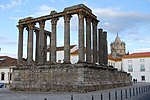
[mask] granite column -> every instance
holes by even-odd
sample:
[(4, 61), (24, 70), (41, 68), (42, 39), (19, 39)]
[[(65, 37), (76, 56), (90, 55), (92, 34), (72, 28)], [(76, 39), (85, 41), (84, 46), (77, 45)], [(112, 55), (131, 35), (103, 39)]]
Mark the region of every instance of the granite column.
[(84, 13), (83, 12), (79, 12), (78, 15), (78, 21), (79, 19), (78, 26), (78, 46), (79, 44), (78, 50), (79, 56), (78, 60), (79, 58), (78, 63), (82, 63), (85, 62), (85, 56), (84, 43)]
[(20, 64), (22, 64), (23, 54), (23, 34), (24, 26), (23, 25), (19, 25), (17, 26), (19, 31), (18, 44), (18, 59), (17, 63)]
[(103, 57), (103, 61), (106, 66), (108, 63), (108, 55), (107, 42), (107, 32), (104, 31), (103, 34), (104, 42), (103, 47), (104, 45), (103, 50), (104, 50)]
[(28, 38), (27, 51), (27, 64), (30, 65), (32, 63), (33, 59), (33, 35), (34, 23), (30, 23), (26, 26), (28, 26)]
[(91, 63), (91, 17), (87, 15), (86, 18), (86, 63)]
[(98, 21), (95, 19), (93, 19), (93, 24), (92, 22), (93, 30), (93, 64), (97, 63), (97, 27)]
[(44, 63), (48, 62), (47, 61), (47, 33), (45, 33), (44, 36)]
[(99, 44), (98, 47), (99, 51), (98, 49), (99, 55), (98, 53), (99, 59), (99, 64), (102, 64), (103, 62), (103, 50), (104, 52), (103, 47), (103, 29), (98, 29), (98, 40)]
[(35, 54), (35, 62), (38, 63), (38, 54), (39, 50), (38, 52), (39, 48), (39, 31), (37, 30), (35, 30), (36, 37), (36, 41)]
[(71, 16), (69, 15), (65, 15), (64, 18), (64, 63), (70, 63), (70, 20)]
[(44, 60), (44, 49), (45, 49), (44, 45), (45, 47), (44, 34), (45, 20), (41, 20), (40, 22), (39, 20), (39, 27), (40, 25), (39, 32), (39, 46), (38, 59), (38, 64), (44, 64), (45, 63)]
[(58, 19), (59, 18), (53, 18), (52, 17), (51, 22), (52, 26), (51, 24), (52, 28), (51, 41), (51, 63), (56, 63), (56, 27)]
[(48, 48), (49, 52), (49, 61), (51, 64), (51, 34), (49, 34), (49, 50)]

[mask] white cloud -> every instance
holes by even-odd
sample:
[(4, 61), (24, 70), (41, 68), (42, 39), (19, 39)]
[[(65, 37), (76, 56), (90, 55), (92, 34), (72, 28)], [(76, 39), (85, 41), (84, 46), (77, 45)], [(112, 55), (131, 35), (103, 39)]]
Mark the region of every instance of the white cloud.
[(41, 5), (38, 9), (37, 11), (38, 12), (32, 15), (29, 15), (35, 17), (42, 16), (50, 14), (51, 11), (56, 9), (52, 7), (50, 7), (47, 5)]
[(123, 12), (119, 10), (121, 9), (117, 8), (95, 8), (97, 9), (93, 9), (93, 11), (100, 21), (100, 23), (101, 27), (102, 27), (112, 33), (120, 32), (123, 31), (137, 27), (141, 26), (139, 25), (144, 25), (149, 24), (150, 26), (150, 14), (146, 14), (137, 12)]
[(0, 5), (0, 9), (15, 8), (13, 7), (15, 7), (23, 4), (27, 2), (29, 0), (13, 0), (7, 4), (2, 4)]

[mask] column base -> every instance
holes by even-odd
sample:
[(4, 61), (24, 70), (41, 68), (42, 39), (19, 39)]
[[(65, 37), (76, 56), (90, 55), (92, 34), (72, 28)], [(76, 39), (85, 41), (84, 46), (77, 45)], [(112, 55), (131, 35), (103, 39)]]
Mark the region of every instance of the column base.
[(86, 64), (92, 64), (92, 62), (90, 62), (86, 61)]
[(78, 62), (76, 63), (81, 64), (86, 62), (83, 60), (78, 60)]
[(71, 64), (71, 62), (69, 61), (64, 61), (63, 64)]

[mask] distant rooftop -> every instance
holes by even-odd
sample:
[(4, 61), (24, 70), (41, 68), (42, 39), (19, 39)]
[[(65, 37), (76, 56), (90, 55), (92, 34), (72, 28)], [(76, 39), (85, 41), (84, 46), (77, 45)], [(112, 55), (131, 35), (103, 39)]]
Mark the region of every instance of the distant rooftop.
[(129, 55), (124, 56), (123, 58), (139, 58), (150, 57), (150, 52), (141, 52), (137, 53), (133, 53)]
[(0, 67), (5, 67), (16, 66), (17, 64), (17, 59), (6, 56), (0, 56)]

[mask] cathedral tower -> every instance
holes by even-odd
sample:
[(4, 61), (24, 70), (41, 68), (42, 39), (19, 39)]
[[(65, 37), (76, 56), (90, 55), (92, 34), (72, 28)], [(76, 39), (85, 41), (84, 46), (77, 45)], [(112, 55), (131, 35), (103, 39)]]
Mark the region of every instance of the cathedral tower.
[(126, 51), (125, 46), (126, 45), (125, 42), (121, 41), (119, 36), (117, 32), (117, 35), (115, 41), (110, 44), (111, 48), (111, 53), (113, 57), (121, 57), (125, 55), (126, 55)]

